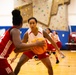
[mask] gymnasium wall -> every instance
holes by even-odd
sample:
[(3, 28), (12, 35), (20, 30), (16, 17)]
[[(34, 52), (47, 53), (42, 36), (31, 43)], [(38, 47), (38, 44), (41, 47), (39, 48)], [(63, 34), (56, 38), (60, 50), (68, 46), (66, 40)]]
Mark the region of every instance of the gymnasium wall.
[(70, 0), (70, 4), (68, 6), (68, 25), (72, 26), (76, 26), (76, 7), (75, 9), (76, 5), (76, 0)]
[[(66, 4), (70, 1), (68, 0), (64, 0), (66, 1), (60, 0), (58, 0), (60, 2), (57, 2), (57, 0), (24, 0), (22, 1), (23, 0), (14, 0), (15, 4), (14, 3), (14, 8), (19, 8), (21, 10), (23, 18), (24, 18), (24, 23), (23, 28), (27, 27), (28, 29), (29, 26), (27, 22), (28, 18), (32, 16), (36, 17), (38, 21), (38, 26), (42, 27), (44, 29), (47, 27), (51, 28), (52, 30), (56, 30), (58, 33), (63, 46), (62, 49), (66, 49), (65, 43), (68, 42), (68, 36), (69, 34), (68, 29), (69, 31), (68, 26), (68, 21), (67, 16), (68, 18), (67, 13), (68, 15), (67, 7), (68, 9), (68, 4)], [(30, 11), (30, 7), (31, 5), (32, 9)], [(22, 2), (24, 1), (25, 1), (26, 2)]]
[[(60, 49), (67, 49), (67, 46), (64, 44), (68, 42), (69, 31), (55, 30), (57, 31), (59, 36), (62, 43), (62, 48)], [(11, 27), (12, 26), (0, 26), (0, 35), (5, 32), (5, 31)], [(28, 28), (22, 28), (20, 29), (21, 33), (21, 37), (22, 39), (25, 32), (26, 32)], [(74, 28), (75, 28), (75, 27), (74, 26)]]
[[(42, 27), (43, 28), (50, 27), (51, 29), (58, 30), (68, 30), (68, 25), (67, 12), (68, 14), (67, 8), (70, 0), (57, 0), (59, 1), (55, 0), (14, 0), (14, 8), (16, 8), (20, 9), (23, 17), (24, 23), (23, 27), (28, 27), (27, 21), (28, 19), (29, 18), (33, 16), (37, 18), (38, 22), (38, 25)], [(32, 7), (31, 9), (29, 8)]]
[[(0, 26), (0, 35), (2, 35), (2, 33), (3, 33), (12, 26)], [(21, 37), (22, 39), (25, 32), (26, 32), (28, 28), (22, 28), (20, 29)]]
[(57, 31), (62, 44), (62, 46), (61, 50), (67, 50), (68, 48), (68, 46), (64, 43), (68, 43), (68, 39), (70, 32), (68, 31), (63, 31), (55, 30)]
[[(58, 33), (60, 39), (62, 43), (62, 48), (60, 49), (64, 50), (68, 49), (68, 45), (67, 47), (65, 43), (69, 42), (68, 41), (68, 37), (70, 33), (70, 30), (66, 31), (60, 30), (56, 30)], [(4, 34), (4, 30), (5, 31), (11, 27), (12, 26), (0, 26), (0, 36), (3, 32)], [(27, 28), (22, 28), (20, 29), (21, 33), (21, 38), (23, 38), (24, 33), (29, 29)], [(71, 28), (72, 32), (76, 32), (76, 26), (71, 26)]]
[(14, 8), (14, 1), (12, 0), (0, 0), (0, 26), (8, 26), (6, 25), (11, 26), (12, 24), (12, 17), (11, 12)]
[[(76, 18), (76, 9), (73, 7), (76, 7), (76, 0), (12, 0), (4, 1), (6, 0), (1, 0), (0, 3), (0, 11), (1, 9), (0, 16), (0, 30), (3, 29), (7, 30), (9, 28), (12, 26), (12, 17), (10, 12), (15, 8), (19, 8), (21, 10), (24, 22), (23, 27), (22, 29), (21, 27), (21, 38), (22, 38), (25, 32), (28, 28), (29, 27), (27, 21), (29, 17), (33, 16), (37, 18), (38, 20), (38, 26), (42, 27), (44, 29), (47, 27), (52, 28), (50, 29), (55, 30), (57, 31), (59, 36), (62, 43), (62, 49), (67, 49), (67, 45), (66, 47), (65, 43), (68, 42), (68, 37), (70, 32), (69, 27), (69, 26), (71, 27), (71, 31), (76, 31), (76, 20), (75, 22)], [(71, 1), (69, 5), (67, 2)], [(30, 8), (31, 5), (31, 10)]]
[[(65, 43), (69, 42), (68, 41), (68, 37), (70, 33), (69, 29), (68, 31), (59, 30), (55, 30), (57, 31), (59, 36), (62, 43), (62, 48), (60, 49), (64, 50), (68, 49), (68, 48)], [(5, 31), (11, 27), (12, 26), (0, 26), (0, 35), (2, 35)], [(21, 38), (23, 38), (24, 33), (29, 29), (27, 28), (22, 28), (20, 29), (21, 33)], [(76, 26), (71, 26), (72, 31), (76, 31)]]

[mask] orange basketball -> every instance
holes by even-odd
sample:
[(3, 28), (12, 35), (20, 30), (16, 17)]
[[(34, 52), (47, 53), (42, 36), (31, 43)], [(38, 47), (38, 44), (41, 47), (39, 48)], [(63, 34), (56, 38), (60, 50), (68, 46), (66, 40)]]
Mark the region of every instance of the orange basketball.
[[(36, 54), (41, 54), (45, 52), (46, 52), (47, 46), (47, 44), (45, 44), (45, 45), (41, 47), (37, 46), (38, 47), (33, 47), (32, 51)], [(46, 42), (44, 38), (39, 38), (34, 40), (31, 42), (36, 42), (36, 40), (40, 41), (44, 40)]]

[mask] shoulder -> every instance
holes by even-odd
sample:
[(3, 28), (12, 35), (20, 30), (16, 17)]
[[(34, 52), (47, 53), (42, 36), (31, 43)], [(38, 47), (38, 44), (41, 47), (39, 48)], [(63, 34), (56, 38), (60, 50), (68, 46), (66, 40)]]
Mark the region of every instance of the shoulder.
[(20, 34), (20, 30), (16, 28), (12, 28), (14, 29), (11, 29), (10, 33), (11, 35), (14, 34)]
[(43, 33), (44, 30), (40, 27), (38, 27), (38, 31), (42, 33)]
[(54, 35), (51, 33), (49, 33), (49, 35)]
[(27, 31), (28, 35), (31, 31), (31, 30), (30, 27)]

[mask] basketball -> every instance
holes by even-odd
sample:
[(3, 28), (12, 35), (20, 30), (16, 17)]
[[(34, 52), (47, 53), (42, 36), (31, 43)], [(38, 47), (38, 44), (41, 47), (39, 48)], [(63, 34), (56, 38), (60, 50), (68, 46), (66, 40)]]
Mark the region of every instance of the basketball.
[[(38, 47), (40, 46), (34, 47), (33, 47), (32, 51), (36, 54), (41, 54), (45, 52), (46, 52), (47, 46), (47, 44), (43, 45), (45, 46)], [(31, 42), (36, 42), (37, 40), (40, 41), (44, 40), (45, 42), (47, 41), (43, 38), (37, 38), (39, 39), (35, 39)]]

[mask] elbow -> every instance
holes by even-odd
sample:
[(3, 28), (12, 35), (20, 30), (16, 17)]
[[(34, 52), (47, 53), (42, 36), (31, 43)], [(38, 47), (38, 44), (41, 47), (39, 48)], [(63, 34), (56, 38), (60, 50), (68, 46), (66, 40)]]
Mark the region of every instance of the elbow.
[(21, 45), (16, 45), (17, 50), (18, 49), (22, 48)]
[(19, 53), (19, 49), (17, 47), (14, 51), (15, 53)]
[(17, 49), (23, 48), (22, 47), (22, 42), (18, 43), (16, 43), (14, 44)]
[(13, 51), (16, 53), (18, 53), (18, 51), (16, 50)]

